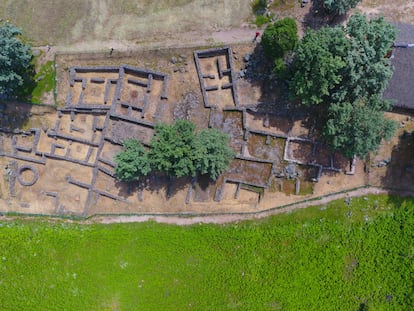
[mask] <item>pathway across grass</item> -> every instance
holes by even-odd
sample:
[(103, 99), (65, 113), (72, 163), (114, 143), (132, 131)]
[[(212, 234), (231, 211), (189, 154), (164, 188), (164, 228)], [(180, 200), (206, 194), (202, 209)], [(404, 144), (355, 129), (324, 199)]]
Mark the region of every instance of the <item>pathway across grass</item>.
[(28, 221), (0, 222), (0, 310), (414, 310), (413, 280), (414, 266), (414, 200), (383, 196), (372, 196), (331, 202), (325, 206), (314, 207), (260, 220), (223, 225), (209, 225), (175, 226), (151, 222), (107, 225), (86, 225), (42, 220)]

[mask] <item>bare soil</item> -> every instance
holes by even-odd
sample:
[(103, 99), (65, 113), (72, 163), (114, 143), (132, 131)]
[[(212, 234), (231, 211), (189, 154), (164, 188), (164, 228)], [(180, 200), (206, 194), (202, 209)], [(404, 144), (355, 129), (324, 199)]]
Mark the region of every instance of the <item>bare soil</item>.
[[(193, 56), (194, 46), (232, 44), (234, 68), (236, 72), (245, 66), (243, 56), (247, 53), (257, 53), (257, 46), (251, 42), (255, 27), (246, 22), (251, 16), (249, 1), (217, 1), (213, 4), (207, 0), (181, 1), (142, 1), (136, 2), (124, 1), (120, 7), (111, 1), (98, 2), (93, 1), (78, 3), (69, 15), (65, 10), (42, 10), (37, 8), (45, 1), (33, 1), (30, 14), (26, 7), (29, 1), (1, 2), (0, 11), (7, 12), (12, 20), (24, 29), (36, 44), (51, 44), (52, 48), (41, 47), (45, 52), (42, 62), (56, 57), (58, 82), (57, 89), (57, 105), (63, 107), (69, 88), (68, 69), (72, 66), (120, 65), (127, 64), (170, 74), (168, 105), (151, 105), (143, 117), (148, 122), (168, 122), (183, 115), (196, 123), (198, 129), (207, 127), (211, 111), (204, 107)], [(165, 176), (149, 176), (142, 193), (144, 202), (138, 199), (137, 186), (119, 182), (102, 172), (97, 175), (96, 189), (102, 193), (108, 193), (123, 199), (115, 201), (106, 195), (95, 195), (88, 198), (88, 190), (67, 182), (71, 178), (86, 184), (91, 182), (93, 169), (68, 162), (48, 159), (47, 165), (32, 164), (39, 174), (39, 182), (30, 187), (17, 184), (14, 196), (10, 191), (8, 168), (11, 159), (0, 158), (3, 176), (0, 180), (1, 211), (27, 213), (56, 214), (118, 214), (201, 213), (256, 212), (346, 190), (370, 185), (414, 191), (411, 154), (413, 144), (404, 132), (413, 132), (414, 126), (411, 115), (403, 112), (387, 115), (400, 122), (401, 127), (391, 142), (384, 142), (379, 151), (366, 162), (357, 159), (355, 175), (344, 174), (349, 168), (349, 160), (335, 155), (334, 164), (341, 172), (325, 171), (317, 184), (305, 180), (314, 168), (299, 167), (303, 174), (302, 188), (296, 196), (296, 181), (272, 177), (270, 165), (236, 159), (222, 178), (215, 183), (199, 179), (195, 185), (190, 204), (185, 204), (190, 179), (179, 179), (171, 186)], [(239, 79), (238, 84), (240, 106), (253, 108), (246, 111), (246, 124), (250, 129), (277, 135), (307, 138), (312, 128), (305, 117), (295, 116), (286, 119), (286, 110), (272, 115), (266, 105), (283, 107), (279, 89), (273, 89), (263, 80)], [(211, 93), (211, 102), (218, 108), (214, 118), (213, 126), (223, 129), (232, 136), (232, 148), (243, 156), (270, 159), (279, 163), (277, 173), (283, 173), (285, 165), (282, 158), (285, 145), (276, 138), (254, 137), (247, 138), (247, 146), (243, 150), (244, 134), (240, 112), (219, 112), (224, 108), (235, 107), (231, 94), (224, 92)], [(55, 152), (63, 157), (69, 148), (73, 157), (79, 160), (84, 159), (89, 151), (84, 145), (47, 136), (46, 131), (54, 127), (57, 119), (56, 113), (49, 108), (16, 104), (7, 106), (6, 114), (10, 116), (9, 126), (20, 129), (41, 128), (39, 151), (50, 152), (52, 144), (61, 145)], [(397, 1), (390, 4), (382, 1), (364, 1), (356, 8), (373, 16), (384, 15), (388, 21), (413, 22), (413, 5), (411, 1)], [(318, 21), (318, 15), (309, 4), (302, 9), (297, 1), (286, 1), (270, 8), (280, 17), (289, 16), (296, 18), (302, 32), (303, 26)], [(74, 137), (92, 138), (92, 116), (79, 114), (72, 122), (67, 115), (61, 116), (59, 130), (71, 132)], [(126, 137), (127, 133), (148, 144), (153, 131), (120, 122), (109, 126), (113, 136)], [(289, 146), (293, 157), (304, 163), (317, 162), (327, 167), (330, 163), (329, 155), (325, 149), (318, 150), (316, 159), (300, 145)], [(98, 84), (88, 84), (85, 94), (85, 104), (94, 104), (103, 100), (103, 87)], [(128, 84), (122, 95), (122, 100), (141, 105), (144, 95), (140, 89)], [(261, 185), (271, 181), (263, 197), (253, 188), (239, 188), (232, 180), (240, 180)], [(120, 146), (105, 142), (100, 156), (109, 162), (119, 150)], [(12, 152), (13, 134), (4, 134), (1, 143), (2, 152)], [(198, 103), (183, 110), (181, 105), (188, 94), (192, 94), (199, 99)], [(202, 63), (204, 72), (214, 74), (215, 64), (207, 61)], [(18, 146), (29, 147), (32, 141), (26, 137), (18, 136)], [(81, 90), (77, 84), (72, 88), (74, 104), (80, 95)], [(241, 219), (245, 216), (226, 217), (212, 220), (218, 222)], [(89, 162), (94, 164), (98, 150), (92, 147)], [(154, 85), (153, 100), (160, 95), (161, 85)], [(214, 201), (215, 194), (221, 188), (222, 202)], [(277, 152), (267, 146), (266, 139), (276, 146)], [(82, 128), (82, 133), (69, 130), (70, 126)], [(23, 23), (21, 17), (26, 12), (30, 22)], [(30, 180), (30, 173), (22, 173), (21, 178)], [(59, 193), (59, 205), (56, 200), (50, 193)], [(87, 200), (92, 202), (88, 210), (83, 209)], [(57, 18), (64, 11), (66, 15), (64, 20)], [(173, 57), (183, 59), (178, 62), (170, 62)], [(26, 161), (16, 160), (18, 166), (24, 165)], [(221, 80), (218, 88), (229, 81)], [(109, 79), (111, 74), (104, 74), (102, 78)], [(96, 122), (103, 124), (102, 115)], [(168, 187), (173, 195), (167, 197)], [(386, 165), (377, 165), (386, 159)], [(120, 114), (127, 112), (118, 107)], [(94, 136), (98, 142), (100, 133)], [(115, 52), (108, 53), (111, 46)], [(360, 190), (354, 194), (366, 193)], [(165, 48), (148, 49), (161, 46)], [(92, 10), (94, 14), (86, 16)]]

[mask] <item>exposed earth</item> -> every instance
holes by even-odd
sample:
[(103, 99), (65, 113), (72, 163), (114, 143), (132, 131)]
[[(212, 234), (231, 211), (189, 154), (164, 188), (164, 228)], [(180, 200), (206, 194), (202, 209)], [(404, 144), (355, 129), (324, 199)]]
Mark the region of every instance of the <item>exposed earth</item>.
[[(14, 133), (3, 130), (0, 161), (2, 170), (0, 211), (33, 214), (73, 215), (114, 214), (174, 214), (251, 213), (367, 186), (413, 191), (413, 161), (407, 154), (412, 147), (410, 137), (402, 134), (414, 131), (412, 116), (405, 113), (388, 113), (389, 117), (400, 121), (398, 133), (390, 143), (383, 143), (378, 153), (366, 161), (356, 159), (355, 170), (351, 169), (349, 160), (330, 152), (318, 139), (306, 111), (286, 106), (282, 85), (272, 85), (266, 78), (269, 71), (259, 46), (251, 42), (255, 31), (249, 21), (251, 9), (247, 1), (205, 1), (149, 1), (140, 1), (142, 8), (127, 1), (117, 7), (111, 2), (79, 2), (80, 11), (68, 16), (67, 21), (76, 20), (67, 36), (61, 36), (62, 24), (52, 31), (47, 42), (40, 41), (47, 36), (35, 27), (27, 34), (36, 43), (51, 44), (53, 48), (39, 47), (44, 53), (39, 61), (56, 60), (57, 76), (56, 110), (51, 107), (10, 104), (4, 107), (1, 127), (14, 129)], [(119, 183), (113, 176), (113, 157), (121, 148), (122, 139), (133, 136), (146, 144), (152, 135), (154, 123), (186, 118), (195, 122), (198, 129), (210, 126), (219, 128), (231, 136), (231, 145), (238, 155), (216, 184), (202, 177), (177, 179), (171, 189), (165, 176), (151, 175), (140, 190), (136, 184)], [(365, 1), (357, 8), (373, 16), (384, 14), (388, 20), (410, 22), (414, 14), (398, 15), (402, 7)], [(310, 5), (302, 9), (295, 0), (270, 8), (281, 16), (292, 16), (300, 22), (319, 22)], [(13, 10), (28, 1), (8, 3), (3, 12), (14, 12), (19, 27), (19, 14)], [(29, 15), (32, 19), (41, 12), (37, 8), (43, 1), (37, 1)], [(408, 11), (413, 10), (412, 1), (399, 1)], [(91, 16), (81, 16), (88, 8), (96, 13)], [(54, 94), (44, 101), (54, 105)], [(53, 22), (45, 16), (39, 23)]]

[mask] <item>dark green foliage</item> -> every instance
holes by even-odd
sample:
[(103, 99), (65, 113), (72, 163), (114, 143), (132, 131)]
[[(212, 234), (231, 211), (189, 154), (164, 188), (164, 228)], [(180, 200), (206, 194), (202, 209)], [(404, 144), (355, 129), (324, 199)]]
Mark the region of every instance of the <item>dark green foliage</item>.
[(150, 164), (148, 159), (147, 154), (143, 146), (137, 140), (133, 139), (129, 139), (124, 141), (124, 148), (125, 150), (117, 154), (114, 158), (115, 163), (117, 164), (115, 169), (117, 178), (123, 181), (127, 181), (138, 180), (142, 176), (146, 176), (151, 170)]
[(392, 26), (382, 17), (374, 19), (368, 21), (365, 15), (358, 13), (350, 17), (346, 27), (346, 32), (354, 41), (363, 46), (364, 52), (370, 55), (370, 59), (374, 61), (382, 61), (391, 48), (396, 38), (397, 32), (396, 28)]
[(7, 23), (3, 25), (0, 25), (0, 95), (8, 97), (16, 94), (19, 88), (23, 86), (25, 80), (30, 80), (26, 73), (30, 68), (30, 63), (32, 56), (30, 47), (22, 42), (20, 37), (21, 33), (21, 30)]
[(311, 105), (320, 104), (321, 114), (327, 122), (323, 130), (324, 137), (334, 150), (339, 150), (351, 158), (354, 153), (361, 157), (365, 157), (369, 152), (377, 149), (382, 138), (390, 139), (395, 129), (395, 124), (384, 118), (384, 111), (390, 110), (390, 104), (380, 99), (392, 74), (392, 68), (389, 60), (385, 57), (396, 37), (395, 27), (387, 23), (382, 17), (368, 21), (365, 15), (357, 14), (350, 17), (346, 30), (342, 27), (324, 28), (318, 31), (308, 31), (297, 47), (293, 67), (293, 77), (290, 85), (293, 95), (299, 97), (304, 105)]
[[(332, 104), (329, 108), (329, 117), (323, 132), (325, 139), (329, 142), (332, 149), (341, 151), (344, 156), (351, 158), (355, 155), (361, 158), (365, 158), (369, 152), (377, 149), (383, 139), (390, 140), (396, 129), (396, 123), (391, 120), (384, 118), (383, 110), (370, 108), (370, 103), (359, 102), (354, 104), (346, 103), (338, 103)], [(379, 99), (372, 99), (369, 101), (382, 101)]]
[(358, 3), (362, 1), (360, 0), (323, 0), (323, 6), (327, 13), (331, 14), (342, 15), (346, 13), (350, 8), (355, 8)]
[(0, 276), (0, 305), (2, 310), (228, 310), (414, 310), (413, 272), (414, 242), (414, 200), (407, 198), (395, 198), (383, 196), (372, 196), (366, 201), (362, 198), (353, 198), (348, 206), (342, 199), (322, 207), (313, 207), (254, 221), (246, 221), (224, 225), (199, 224), (190, 226), (174, 226), (152, 222), (108, 225), (96, 224), (87, 225), (46, 220), (28, 221), (0, 221)]
[(268, 16), (260, 15), (256, 15), (255, 18), (255, 24), (259, 27), (260, 27), (265, 24), (270, 22), (272, 20), (273, 16), (273, 15)]
[(297, 27), (295, 20), (291, 18), (287, 17), (267, 26), (263, 34), (262, 39), (262, 43), (264, 50), (267, 55), (273, 59), (276, 58), (283, 58), (286, 54), (288, 52), (293, 50), (298, 42)]
[(214, 181), (219, 176), (230, 163), (235, 155), (234, 151), (228, 146), (229, 137), (228, 135), (216, 129), (212, 128), (210, 129), (205, 129), (198, 133), (197, 138), (197, 146), (198, 158), (196, 164), (196, 170), (202, 174), (208, 174)]
[(285, 59), (280, 58), (276, 58), (278, 59), (275, 59), (273, 71), (280, 79), (287, 80), (290, 78), (290, 71), (288, 66), (284, 60)]
[(267, 5), (267, 0), (254, 0), (251, 4), (252, 9), (254, 14), (257, 15), (261, 15), (265, 12)]
[(295, 54), (293, 70), (294, 74), (291, 85), (292, 92), (301, 99), (304, 104), (308, 105), (324, 103), (326, 104), (337, 103), (344, 101), (353, 102), (358, 99), (381, 94), (385, 88), (392, 73), (389, 59), (385, 58), (396, 37), (395, 27), (389, 24), (382, 18), (368, 21), (364, 15), (356, 14), (350, 17), (346, 30), (341, 27), (329, 28), (323, 28), (316, 32), (311, 30), (307, 32), (298, 45)]
[(124, 144), (125, 150), (115, 156), (114, 160), (117, 165), (116, 170), (117, 177), (121, 180), (128, 181), (139, 179), (139, 177), (147, 175), (153, 169), (165, 173), (170, 177), (195, 176), (197, 171), (203, 174), (208, 174), (214, 181), (220, 175), (234, 157), (234, 153), (228, 144), (229, 136), (215, 129), (206, 129), (198, 133), (195, 132), (195, 125), (188, 121), (184, 120), (180, 120), (170, 125), (164, 124), (158, 124), (155, 128), (155, 134), (152, 139), (150, 145), (150, 151), (146, 152), (142, 145), (134, 139), (126, 140)]
[(295, 56), (293, 66), (293, 77), (290, 85), (291, 89), (295, 96), (299, 97), (304, 105), (312, 105), (330, 101), (333, 96), (336, 89), (343, 81), (342, 73), (346, 65), (346, 58), (348, 54), (350, 43), (342, 29), (338, 27), (332, 28), (325, 27), (318, 31), (308, 30), (300, 42), (295, 52)]
[(189, 121), (183, 120), (179, 120), (170, 125), (164, 124), (158, 124), (155, 128), (155, 134), (151, 140), (150, 147), (149, 157), (153, 168), (159, 171), (164, 172), (171, 177), (195, 176), (196, 170), (196, 166), (195, 162), (197, 158), (196, 145), (195, 125)]
[(359, 14), (352, 15), (347, 23), (346, 34), (349, 36), (351, 44), (350, 50), (346, 58), (347, 65), (343, 73), (345, 83), (341, 88), (337, 90), (336, 98), (342, 100), (345, 98), (351, 102), (359, 98), (379, 95), (383, 93), (392, 75), (392, 69), (389, 59), (385, 57), (390, 50), (397, 34), (396, 28), (385, 21), (382, 17), (368, 21), (365, 15)]

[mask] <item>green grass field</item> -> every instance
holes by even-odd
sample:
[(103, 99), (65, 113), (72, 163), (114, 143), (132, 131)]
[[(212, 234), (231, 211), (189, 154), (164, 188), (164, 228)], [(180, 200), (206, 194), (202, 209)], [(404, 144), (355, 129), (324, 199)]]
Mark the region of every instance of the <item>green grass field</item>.
[(343, 200), (321, 207), (314, 207), (257, 221), (249, 221), (226, 225), (206, 225), (178, 226), (159, 224), (152, 222), (131, 224), (85, 225), (43, 220), (0, 222), (0, 310), (356, 310), (413, 310), (414, 209), (414, 200), (381, 196), (355, 199), (347, 206)]
[(36, 74), (34, 78), (39, 81), (36, 84), (36, 85), (31, 94), (31, 103), (42, 104), (42, 97), (45, 93), (53, 91), (55, 84), (55, 79), (56, 75), (54, 65), (56, 64), (52, 61), (48, 61), (40, 67), (39, 71)]

